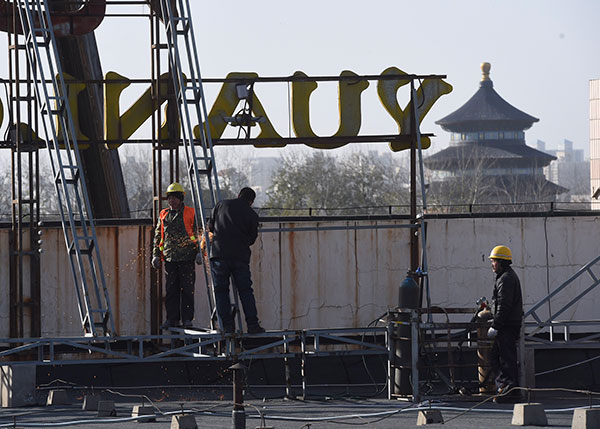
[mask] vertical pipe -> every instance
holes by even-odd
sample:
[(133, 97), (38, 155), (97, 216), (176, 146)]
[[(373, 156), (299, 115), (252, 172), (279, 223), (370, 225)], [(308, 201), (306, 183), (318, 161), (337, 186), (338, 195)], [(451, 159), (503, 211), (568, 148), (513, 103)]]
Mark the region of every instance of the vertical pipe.
[(393, 323), (392, 314), (388, 312), (388, 325), (386, 335), (386, 340), (388, 351), (387, 379), (388, 383), (388, 399), (391, 400), (394, 393), (395, 373), (395, 340), (393, 334), (394, 330)]
[[(161, 159), (158, 139), (160, 139), (160, 102), (159, 98), (160, 92), (160, 82), (158, 81), (159, 71), (159, 41), (158, 24), (159, 20), (154, 9), (155, 8), (151, 8), (150, 20), (151, 62), (151, 77), (153, 92), (153, 120), (151, 121), (152, 157), (152, 181), (153, 187), (152, 222), (153, 228), (156, 224), (159, 216), (160, 206), (160, 169)], [(162, 319), (161, 305), (162, 273), (158, 270), (150, 269), (150, 302), (151, 334), (158, 334)], [(150, 258), (152, 258), (153, 248), (153, 229), (151, 229), (150, 246)]]
[(246, 368), (244, 365), (238, 362), (231, 366), (230, 368), (233, 372), (233, 401), (234, 403), (232, 413), (232, 429), (246, 429), (246, 420), (243, 395), (243, 372)]
[(412, 366), (411, 364), (412, 372), (412, 378), (413, 402), (416, 403), (420, 401), (419, 384), (418, 358), (419, 354), (418, 340), (419, 334), (418, 328), (419, 320), (419, 316), (417, 311), (413, 310), (411, 313), (411, 348)]
[[(9, 237), (9, 337), (18, 337), (17, 318), (17, 298), (16, 294), (18, 281), (16, 277), (16, 247), (15, 220), (14, 205), (11, 203), (11, 223), (12, 221), (11, 233)], [(18, 76), (15, 75), (18, 69), (17, 31), (8, 31), (7, 35), (8, 49), (9, 77), (9, 98), (7, 101), (9, 107), (8, 118), (9, 127), (13, 124), (18, 124), (19, 107), (16, 101), (18, 98)], [(11, 198), (13, 201), (15, 197), (14, 168), (14, 147), (11, 151)], [(12, 28), (16, 29), (16, 2), (12, 2)], [(15, 136), (18, 132), (18, 126), (15, 129)]]
[(301, 367), (302, 389), (302, 399), (305, 400), (307, 399), (307, 390), (306, 369), (306, 363), (307, 365), (306, 358), (307, 360), (306, 351), (306, 335), (304, 331), (302, 331), (301, 338)]
[[(411, 109), (410, 115), (410, 122), (411, 126), (410, 131), (411, 137), (410, 160), (410, 219), (411, 225), (417, 225), (416, 187), (416, 172), (417, 144), (416, 121), (414, 109)], [(411, 273), (415, 273), (419, 265), (419, 250), (418, 233), (417, 229), (410, 229), (410, 269)], [(413, 96), (414, 92), (414, 80), (411, 78), (411, 103), (417, 103)]]
[(284, 354), (285, 378), (286, 388), (286, 392), (285, 397), (289, 399), (293, 399), (292, 388), (291, 377), (290, 358), (288, 357), (289, 349), (289, 336), (284, 334), (283, 337), (284, 342), (283, 346)]
[[(525, 338), (525, 332), (524, 323), (521, 324), (518, 346), (519, 374), (518, 372), (519, 385), (522, 387), (535, 387), (535, 353), (534, 349), (531, 349), (531, 353), (526, 353), (530, 359), (526, 359)], [(567, 342), (571, 339), (565, 338), (565, 342)], [(523, 396), (523, 390), (518, 392)], [(568, 329), (566, 325), (564, 329)]]

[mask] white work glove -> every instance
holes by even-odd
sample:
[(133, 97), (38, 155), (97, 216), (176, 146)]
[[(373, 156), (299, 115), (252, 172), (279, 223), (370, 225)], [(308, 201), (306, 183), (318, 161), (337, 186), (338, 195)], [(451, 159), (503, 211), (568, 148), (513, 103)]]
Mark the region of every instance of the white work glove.
[(498, 334), (498, 330), (492, 327), (490, 327), (487, 333), (488, 338), (495, 338)]
[(160, 257), (158, 256), (154, 256), (152, 259), (151, 264), (154, 269), (159, 269), (160, 267)]
[(195, 258), (195, 262), (197, 265), (201, 265), (203, 262), (203, 256), (202, 252), (198, 252)]

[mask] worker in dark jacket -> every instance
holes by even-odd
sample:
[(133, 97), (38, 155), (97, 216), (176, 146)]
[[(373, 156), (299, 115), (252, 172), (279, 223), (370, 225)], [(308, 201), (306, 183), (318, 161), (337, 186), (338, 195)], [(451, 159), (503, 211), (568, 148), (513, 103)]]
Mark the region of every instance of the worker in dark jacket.
[[(495, 381), (499, 394), (510, 395), (503, 398), (505, 402), (519, 397), (518, 390), (509, 391), (518, 385), (519, 374), (517, 352), (517, 342), (519, 338), (523, 315), (522, 293), (519, 278), (511, 267), (512, 259), (511, 250), (506, 246), (500, 245), (493, 248), (490, 255), (492, 269), (496, 275), (496, 280), (493, 293), (493, 304), (494, 312), (492, 324), (488, 331), (488, 337), (495, 338), (491, 353), (492, 367), (496, 376)], [(496, 402), (502, 402), (502, 397), (497, 397)]]
[(167, 199), (170, 207), (161, 210), (155, 231), (152, 264), (155, 269), (160, 269), (161, 257), (165, 263), (165, 286), (166, 290), (165, 303), (167, 320), (161, 325), (161, 329), (180, 326), (180, 319), (184, 328), (191, 327), (194, 316), (194, 302), (195, 270), (194, 261), (197, 265), (202, 263), (202, 256), (198, 249), (198, 243), (196, 231), (195, 210), (184, 204), (184, 189), (180, 183), (172, 183), (167, 189)]
[(251, 253), (250, 247), (256, 240), (258, 233), (258, 215), (251, 207), (256, 196), (255, 192), (250, 188), (245, 187), (239, 192), (238, 198), (220, 201), (213, 210), (212, 215), (208, 222), (208, 229), (212, 234), (210, 261), (215, 294), (217, 312), (222, 324), (222, 328), (225, 333), (234, 333), (234, 326), (229, 289), (230, 277), (239, 294), (245, 317), (248, 333), (261, 333), (265, 331), (259, 324), (249, 265)]

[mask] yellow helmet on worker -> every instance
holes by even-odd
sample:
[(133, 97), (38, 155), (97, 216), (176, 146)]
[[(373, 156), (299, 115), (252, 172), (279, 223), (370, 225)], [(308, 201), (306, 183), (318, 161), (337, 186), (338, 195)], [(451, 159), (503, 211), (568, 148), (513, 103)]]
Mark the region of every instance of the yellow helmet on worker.
[(166, 192), (167, 196), (172, 193), (180, 193), (184, 195), (185, 195), (185, 192), (183, 187), (180, 183), (174, 182), (168, 186), (168, 187)]
[(490, 254), (489, 259), (499, 259), (503, 260), (512, 261), (512, 254), (510, 248), (504, 245), (496, 245), (492, 250)]

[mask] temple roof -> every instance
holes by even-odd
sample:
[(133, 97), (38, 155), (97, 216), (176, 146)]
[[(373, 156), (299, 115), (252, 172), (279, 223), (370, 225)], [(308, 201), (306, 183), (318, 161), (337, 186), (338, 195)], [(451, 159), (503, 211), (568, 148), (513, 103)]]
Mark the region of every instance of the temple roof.
[(445, 130), (451, 132), (476, 131), (525, 130), (531, 127), (533, 123), (540, 120), (516, 108), (503, 99), (493, 88), (493, 83), (489, 77), (489, 73), (491, 66), (488, 62), (481, 65), (483, 75), (478, 91), (458, 110), (435, 122)]
[(551, 161), (556, 160), (556, 157), (523, 144), (518, 144), (486, 143), (480, 142), (476, 144), (468, 144), (452, 145), (424, 159), (424, 163), (430, 168), (433, 168), (445, 165), (452, 161), (463, 161), (469, 159), (486, 159), (493, 160), (498, 163), (505, 161), (509, 161), (512, 163), (519, 161), (529, 164), (535, 164), (540, 167), (547, 166)]

